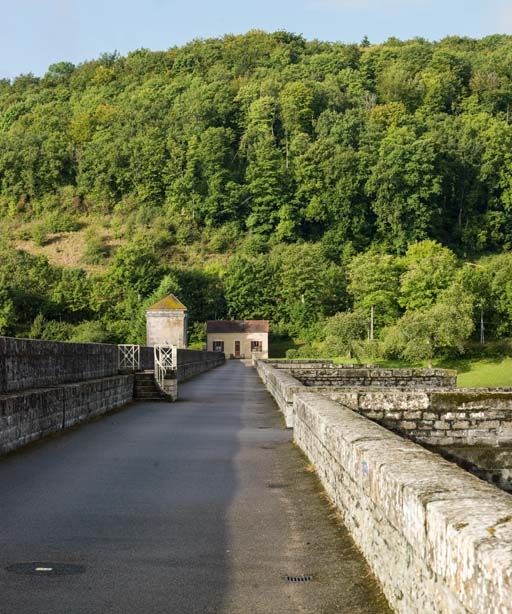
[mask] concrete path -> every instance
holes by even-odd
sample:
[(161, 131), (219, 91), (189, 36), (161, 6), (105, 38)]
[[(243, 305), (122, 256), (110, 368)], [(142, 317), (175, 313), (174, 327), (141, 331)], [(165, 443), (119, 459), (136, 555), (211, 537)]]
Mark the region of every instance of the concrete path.
[[(291, 443), (291, 432), (284, 429), (281, 415), (253, 369), (236, 361), (203, 375), (180, 387), (181, 402), (174, 404), (133, 404), (124, 410), (0, 460), (0, 613), (5, 614), (78, 614), (297, 613), (385, 613), (389, 611), (374, 580), (343, 526), (336, 521), (302, 455)], [(5, 570), (12, 564), (40, 562), (50, 570), (27, 574)], [(313, 574), (313, 582), (288, 583), (283, 576)]]

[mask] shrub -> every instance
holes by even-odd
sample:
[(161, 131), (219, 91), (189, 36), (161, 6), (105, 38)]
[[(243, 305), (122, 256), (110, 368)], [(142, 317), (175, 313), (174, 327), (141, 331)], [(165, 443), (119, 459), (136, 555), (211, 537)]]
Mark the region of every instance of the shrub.
[(86, 236), (85, 243), (85, 248), (82, 256), (82, 260), (85, 264), (96, 265), (101, 263), (108, 255), (108, 249), (103, 238), (94, 230), (89, 230)]
[(47, 232), (50, 233), (74, 232), (80, 229), (81, 225), (79, 221), (68, 213), (55, 211), (47, 214), (44, 219), (43, 222)]
[(111, 341), (111, 338), (108, 332), (102, 323), (97, 321), (85, 321), (75, 326), (69, 339), (69, 341), (80, 343), (107, 343)]
[(38, 246), (43, 246), (48, 242), (47, 230), (44, 224), (40, 223), (34, 225), (31, 231), (31, 238), (34, 243)]
[(210, 231), (210, 238), (208, 244), (210, 250), (216, 253), (223, 253), (233, 248), (233, 247), (239, 239), (241, 232), (238, 224), (234, 223), (229, 223), (215, 230)]
[(408, 313), (394, 326), (388, 329), (383, 345), (384, 356), (391, 358), (400, 358), (412, 362), (427, 360), (431, 364), (434, 356), (443, 355), (455, 355), (464, 353), (465, 346), (474, 329), (471, 306), (461, 301), (461, 305), (453, 305), (440, 303), (427, 310)]

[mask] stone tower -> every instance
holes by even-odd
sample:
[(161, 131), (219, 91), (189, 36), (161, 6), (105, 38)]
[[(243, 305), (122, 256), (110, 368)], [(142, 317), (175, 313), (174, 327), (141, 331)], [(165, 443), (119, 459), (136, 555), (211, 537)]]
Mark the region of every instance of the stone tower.
[(187, 344), (187, 329), (188, 319), (187, 308), (180, 302), (178, 298), (171, 294), (150, 307), (146, 312), (147, 334), (147, 346), (153, 346), (157, 345), (174, 346), (181, 348), (186, 348)]

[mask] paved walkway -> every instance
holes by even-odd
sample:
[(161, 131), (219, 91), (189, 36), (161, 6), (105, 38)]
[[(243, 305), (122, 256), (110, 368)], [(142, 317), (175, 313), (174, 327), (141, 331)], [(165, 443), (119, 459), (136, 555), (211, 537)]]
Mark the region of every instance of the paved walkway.
[[(174, 404), (133, 404), (124, 410), (0, 460), (0, 613), (5, 614), (84, 614), (291, 613), (385, 613), (389, 611), (368, 568), (343, 527), (334, 518), (304, 458), (294, 446), (275, 405), (252, 368), (235, 361), (180, 386), (181, 402)], [(8, 565), (34, 561), (75, 565), (76, 575), (54, 575), (45, 571), (26, 575), (5, 571)], [(285, 581), (284, 575), (313, 574), (314, 581), (297, 585)]]

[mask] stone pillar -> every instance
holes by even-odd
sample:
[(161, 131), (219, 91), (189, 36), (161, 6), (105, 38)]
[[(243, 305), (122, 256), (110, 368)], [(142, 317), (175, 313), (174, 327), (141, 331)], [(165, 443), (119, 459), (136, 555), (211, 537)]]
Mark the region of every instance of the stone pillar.
[(170, 295), (149, 308), (146, 312), (147, 334), (147, 346), (161, 345), (166, 346), (175, 346), (182, 349), (187, 347), (187, 336), (188, 316), (187, 309), (174, 295)]
[(178, 401), (178, 388), (177, 371), (171, 374), (167, 374), (164, 379), (164, 383), (163, 388), (165, 393), (169, 396), (171, 401)]

